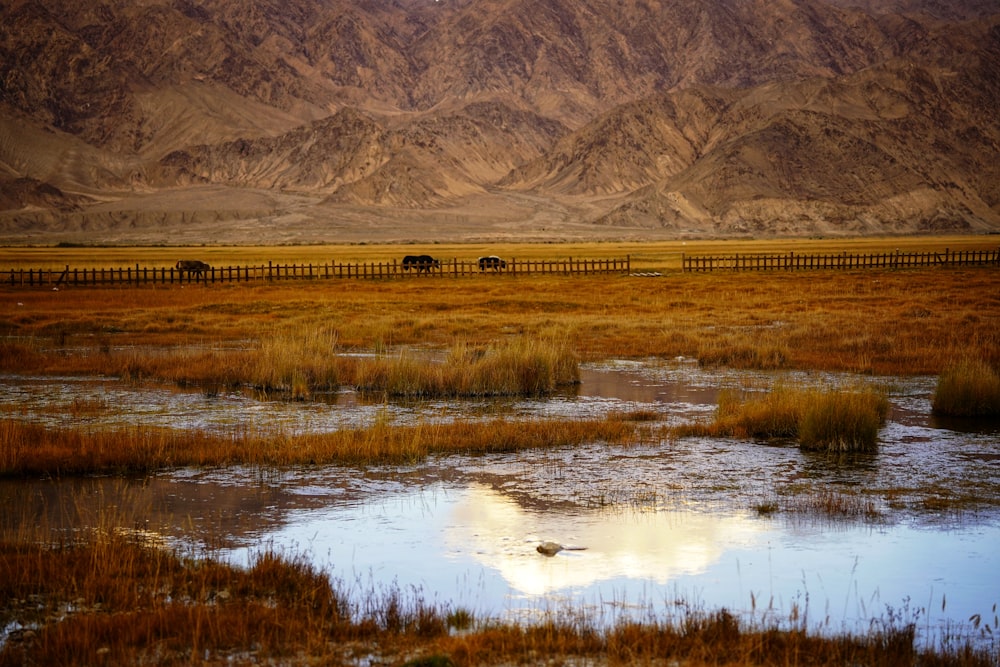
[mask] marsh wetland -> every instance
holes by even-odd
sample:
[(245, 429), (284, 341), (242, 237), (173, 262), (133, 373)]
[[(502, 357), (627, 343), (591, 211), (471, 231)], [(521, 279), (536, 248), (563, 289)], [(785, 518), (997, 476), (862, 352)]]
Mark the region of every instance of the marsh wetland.
[[(172, 291), (85, 290), (76, 304), (58, 295), (8, 291), (0, 383), (0, 431), (5, 439), (0, 498), (11, 591), (0, 634), (0, 664), (17, 664), (21, 655), (44, 659), (83, 645), (100, 662), (188, 660), (200, 644), (204, 663), (248, 664), (283, 654), (276, 664), (307, 664), (310, 655), (345, 665), (401, 664), (440, 654), (450, 664), (528, 664), (544, 654), (559, 664), (716, 664), (720, 652), (747, 664), (845, 664), (914, 664), (919, 653), (928, 664), (984, 665), (996, 660), (1000, 554), (1000, 420), (934, 414), (939, 373), (965, 354), (997, 364), (1000, 303), (995, 270), (818, 274), (820, 278), (723, 276), (529, 281), (470, 279), (441, 284), (359, 285), (350, 292), (321, 286)], [(190, 640), (112, 639), (87, 624), (118, 624), (115, 614), (63, 612), (61, 624), (24, 611), (36, 597), (45, 610), (68, 597), (76, 608), (120, 595), (101, 565), (93, 582), (48, 592), (33, 543), (54, 543), (53, 558), (69, 558), (79, 542), (100, 554), (108, 533), (112, 550), (140, 563), (158, 553), (228, 564), (266, 588), (264, 611), (238, 596), (241, 584), (149, 582), (139, 573), (124, 616), (182, 608), (199, 615)], [(884, 401), (874, 446), (856, 452), (810, 451), (793, 435), (748, 434), (717, 428), (727, 396), (777, 396), (790, 388), (810, 395), (868, 392)], [(332, 583), (335, 613), (311, 606), (318, 578)], [(273, 583), (274, 557), (285, 563), (289, 589)], [(566, 547), (550, 557), (535, 549), (549, 540)], [(286, 622), (249, 621), (269, 608)], [(225, 609), (242, 610), (240, 621), (220, 618)], [(210, 568), (186, 566), (186, 576), (197, 578)], [(143, 597), (162, 588), (167, 597), (154, 603)], [(292, 631), (292, 617), (312, 628)]]
[[(1000, 565), (1000, 478), (996, 473), (1000, 424), (975, 421), (960, 431), (930, 415), (934, 378), (878, 378), (890, 394), (891, 417), (880, 433), (878, 454), (842, 457), (801, 452), (794, 442), (666, 437), (628, 444), (593, 443), (569, 449), (539, 449), (515, 453), (435, 456), (408, 465), (301, 466), (273, 472), (247, 468), (183, 468), (141, 477), (0, 482), (5, 507), (19, 507), (40, 523), (78, 532), (108, 507), (118, 508), (151, 536), (186, 552), (208, 551), (245, 566), (263, 545), (288, 553), (302, 553), (361, 596), (398, 586), (403, 593), (469, 609), (478, 617), (520, 620), (547, 613), (583, 613), (607, 623), (675, 614), (677, 605), (728, 609), (755, 621), (807, 621), (810, 629), (864, 631), (874, 617), (916, 622), (921, 640), (937, 644), (970, 634), (972, 618), (989, 618), (1000, 591), (988, 585)], [(140, 388), (113, 380), (57, 377), (6, 378), (0, 408), (25, 420), (106, 428), (129, 424), (218, 431), (325, 432), (380, 420), (409, 425), (463, 419), (595, 418), (611, 413), (642, 413), (647, 423), (677, 424), (710, 416), (721, 387), (750, 385), (764, 392), (775, 380), (832, 384), (857, 382), (845, 374), (739, 372), (704, 369), (684, 359), (610, 362), (582, 366), (580, 385), (550, 397), (502, 400), (374, 401), (344, 390), (310, 402), (270, 399), (251, 392), (212, 393), (166, 386)], [(543, 539), (587, 548), (546, 557), (534, 549)]]

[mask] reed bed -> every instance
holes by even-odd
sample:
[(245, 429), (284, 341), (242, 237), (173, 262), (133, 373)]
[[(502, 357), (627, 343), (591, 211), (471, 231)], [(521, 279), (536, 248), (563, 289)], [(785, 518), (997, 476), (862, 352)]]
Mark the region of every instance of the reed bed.
[(932, 404), (932, 411), (937, 414), (962, 417), (993, 416), (1000, 416), (1000, 372), (981, 359), (966, 357), (946, 369), (939, 377)]
[(360, 604), (341, 581), (333, 580), (298, 555), (261, 551), (242, 569), (206, 554), (196, 558), (137, 539), (131, 530), (114, 530), (114, 520), (107, 520), (102, 528), (70, 537), (43, 532), (0, 540), (0, 620), (7, 629), (0, 651), (0, 667), (30, 664), (117, 665), (156, 664), (406, 664), (410, 665), (577, 664), (793, 665), (894, 667), (917, 664), (941, 667), (987, 667), (997, 656), (967, 645), (950, 650), (916, 648), (913, 623), (876, 619), (864, 636), (817, 631), (795, 616), (785, 626), (741, 620), (725, 609), (707, 613), (680, 603), (667, 617), (620, 621), (608, 626), (581, 614), (555, 612), (532, 624), (505, 623), (392, 590), (368, 595)]
[(311, 464), (363, 464), (418, 461), (432, 454), (509, 452), (532, 448), (572, 446), (592, 442), (628, 444), (641, 436), (641, 424), (614, 416), (603, 419), (571, 420), (523, 420), (497, 419), (402, 426), (379, 422), (368, 427), (332, 432), (295, 435), (279, 431), (271, 433), (233, 431), (225, 434), (135, 426), (107, 429), (50, 428), (10, 418), (0, 419), (0, 476), (67, 476), (101, 473), (142, 473), (175, 467), (243, 465), (266, 467)]
[(522, 338), (480, 346), (456, 344), (448, 352), (444, 361), (436, 363), (415, 357), (405, 352), (357, 361), (354, 366), (352, 383), (359, 391), (382, 393), (394, 397), (471, 397), (494, 396), (540, 396), (579, 382), (578, 357), (563, 343)]
[(247, 664), (254, 655), (283, 656), (289, 651), (324, 652), (328, 647), (327, 632), (352, 637), (355, 628), (344, 620), (345, 604), (327, 577), (314, 569), (306, 559), (261, 553), (247, 569), (239, 569), (210, 558), (192, 559), (135, 541), (128, 531), (93, 531), (78, 541), (12, 542), (0, 544), (0, 596), (5, 601), (0, 618), (28, 629), (11, 634), (0, 648), (0, 665), (45, 664), (85, 665), (170, 664), (235, 659), (237, 664)]
[(807, 450), (834, 452), (872, 452), (877, 449), (878, 432), (887, 417), (889, 404), (884, 392), (870, 387), (822, 389), (779, 386), (769, 391), (723, 390), (720, 395), (715, 417), (711, 423), (688, 425), (675, 428), (674, 433), (680, 436), (708, 435), (714, 437), (731, 437), (765, 439), (797, 439), (801, 448)]
[[(79, 358), (72, 371), (115, 376), (134, 383), (149, 380), (173, 382), (181, 386), (200, 386), (210, 393), (226, 387), (237, 388), (246, 386), (296, 399), (307, 399), (318, 391), (331, 391), (344, 385), (363, 392), (410, 398), (512, 396), (540, 396), (579, 382), (579, 358), (565, 341), (519, 337), (473, 345), (466, 342), (454, 344), (442, 355), (408, 349), (392, 352), (382, 347), (376, 354), (362, 355), (347, 353), (338, 347), (336, 332), (327, 328), (264, 333), (256, 340), (238, 347), (168, 348), (128, 347), (122, 350), (108, 350)], [(38, 343), (28, 342), (0, 344), (0, 368), (19, 369), (42, 366), (47, 370), (46, 355)], [(59, 364), (60, 354), (47, 356)]]

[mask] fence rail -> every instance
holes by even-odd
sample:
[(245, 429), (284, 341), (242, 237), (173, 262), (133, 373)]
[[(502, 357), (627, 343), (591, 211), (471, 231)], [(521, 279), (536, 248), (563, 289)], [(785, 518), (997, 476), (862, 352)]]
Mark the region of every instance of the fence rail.
[(710, 256), (683, 256), (682, 267), (684, 272), (735, 271), (809, 270), (818, 269), (860, 269), (909, 268), (939, 266), (971, 266), (1000, 265), (1000, 249), (986, 250), (952, 251), (946, 249), (942, 252), (843, 253), (835, 254), (798, 254), (791, 252), (784, 254), (741, 254)]
[(616, 259), (506, 260), (505, 268), (495, 271), (491, 269), (481, 270), (478, 261), (457, 260), (440, 260), (440, 265), (423, 270), (407, 267), (396, 261), (381, 262), (306, 264), (278, 264), (211, 267), (201, 272), (194, 272), (173, 267), (144, 267), (139, 265), (108, 268), (72, 268), (68, 265), (63, 269), (10, 269), (3, 274), (6, 285), (23, 287), (180, 285), (189, 284), (243, 283), (294, 280), (341, 279), (385, 279), (455, 277), (488, 274), (527, 275), (545, 274), (556, 275), (629, 274), (631, 265), (630, 257)]

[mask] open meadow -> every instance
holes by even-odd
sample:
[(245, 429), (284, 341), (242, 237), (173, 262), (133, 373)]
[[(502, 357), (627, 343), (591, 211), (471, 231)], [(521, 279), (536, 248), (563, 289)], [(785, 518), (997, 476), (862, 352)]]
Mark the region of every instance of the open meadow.
[[(819, 523), (871, 540), (871, 527), (978, 515), (993, 536), (1000, 507), (995, 420), (947, 431), (930, 416), (934, 378), (949, 377), (955, 408), (936, 396), (933, 409), (962, 417), (971, 395), (1000, 394), (1000, 271), (995, 267), (682, 273), (681, 254), (934, 251), (996, 248), (996, 237), (910, 237), (722, 242), (353, 246), (0, 248), (0, 268), (170, 266), (183, 257), (225, 266), (274, 262), (389, 261), (411, 253), (472, 260), (481, 255), (537, 259), (630, 257), (634, 275), (517, 276), (487, 271), (481, 275), (117, 287), (0, 287), (0, 371), (9, 400), (0, 401), (0, 598), (0, 664), (395, 664), (428, 665), (598, 664), (699, 665), (991, 665), (1000, 654), (997, 644), (965, 641), (997, 629), (988, 609), (966, 629), (929, 646), (914, 640), (920, 620), (867, 601), (863, 611), (880, 619), (865, 632), (815, 632), (794, 604), (777, 617), (689, 604), (681, 614), (600, 622), (588, 612), (503, 621), (468, 604), (375, 588), (357, 600), (357, 581), (338, 579), (300, 552), (257, 546), (241, 565), (228, 563), (229, 541), (251, 544), (292, 521), (268, 516), (277, 505), (299, 511), (307, 495), (315, 516), (327, 487), (368, 499), (409, 486), (433, 489), (430, 504), (518, 517), (542, 533), (546, 518), (590, 540), (590, 550), (547, 556), (486, 542), (471, 550), (521, 572), (602, 560), (601, 533), (575, 524), (583, 514), (608, 531), (629, 516), (672, 516), (684, 506), (707, 507), (712, 523), (678, 513), (662, 531), (678, 542), (685, 522), (701, 551), (742, 531), (754, 542), (778, 515)], [(269, 530), (221, 527), (148, 509), (160, 484), (176, 489), (204, 475), (215, 499), (235, 497), (228, 512), (247, 512)], [(587, 395), (588, 385), (617, 377), (624, 364), (627, 387)], [(124, 480), (120, 501), (94, 491), (96, 478)], [(297, 500), (238, 495), (250, 488), (292, 489)], [(938, 443), (965, 450), (970, 460), (957, 468)], [(196, 533), (197, 549), (152, 519)], [(644, 387), (671, 384), (684, 398), (663, 399)], [(662, 553), (651, 555), (647, 572), (671, 571)], [(293, 414), (289, 421), (262, 426), (264, 412)], [(490, 532), (472, 522), (462, 546)], [(923, 456), (939, 457), (935, 474), (922, 475)], [(217, 408), (226, 410), (225, 423), (198, 421)], [(66, 515), (90, 515), (67, 532)], [(136, 493), (145, 509), (123, 507)], [(987, 398), (979, 415), (997, 414)], [(692, 386), (709, 398), (689, 399)]]

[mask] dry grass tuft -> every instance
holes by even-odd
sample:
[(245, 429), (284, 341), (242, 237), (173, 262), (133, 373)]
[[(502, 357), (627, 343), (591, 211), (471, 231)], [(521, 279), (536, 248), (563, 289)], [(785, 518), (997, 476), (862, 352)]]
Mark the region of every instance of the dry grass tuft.
[(513, 340), (473, 347), (466, 343), (453, 345), (443, 362), (437, 362), (405, 352), (394, 355), (381, 355), (373, 359), (356, 360), (351, 371), (352, 383), (359, 391), (379, 393), (394, 397), (471, 397), (494, 396), (538, 396), (548, 394), (563, 386), (575, 384), (579, 381), (578, 358), (566, 344), (520, 337)]
[(795, 390), (784, 387), (778, 387), (771, 391), (750, 393), (740, 390), (727, 389), (720, 392), (715, 424), (722, 434), (732, 437), (771, 439), (769, 438), (791, 438), (797, 435), (805, 397), (801, 390)]
[(883, 392), (867, 389), (821, 393), (813, 396), (805, 408), (799, 421), (798, 434), (800, 445), (803, 449), (845, 453), (850, 452), (873, 452), (877, 449), (879, 428), (884, 425), (889, 409), (888, 399)]
[(946, 369), (939, 377), (932, 405), (933, 413), (954, 416), (1000, 416), (1000, 373), (985, 362), (978, 359), (964, 358)]

